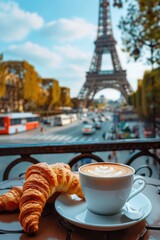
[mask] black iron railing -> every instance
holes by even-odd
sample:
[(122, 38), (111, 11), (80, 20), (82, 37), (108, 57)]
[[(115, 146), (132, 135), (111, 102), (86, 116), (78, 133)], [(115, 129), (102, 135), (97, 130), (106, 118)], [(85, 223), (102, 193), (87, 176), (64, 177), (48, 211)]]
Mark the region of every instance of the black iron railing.
[[(146, 175), (146, 173), (142, 173), (144, 169), (148, 169), (148, 177), (152, 176), (153, 172), (152, 168), (156, 169), (160, 178), (160, 172), (159, 168), (160, 164), (160, 158), (159, 154), (160, 150), (160, 139), (140, 139), (136, 140), (121, 140), (106, 142), (99, 143), (95, 142), (91, 143), (78, 143), (80, 142), (68, 143), (65, 142), (61, 143), (50, 143), (28, 144), (6, 144), (0, 145), (0, 156), (15, 156), (15, 159), (4, 169), (3, 180), (9, 179), (9, 174), (12, 168), (18, 164), (24, 162), (37, 163), (39, 162), (38, 155), (41, 154), (61, 154), (74, 153), (73, 157), (67, 162), (71, 167), (75, 164), (83, 159), (91, 159), (97, 161), (104, 161), (104, 159), (100, 157), (98, 153), (105, 152), (118, 152), (127, 150), (133, 152), (129, 156), (125, 161), (126, 164), (131, 165), (136, 161), (138, 166), (136, 170), (137, 174), (140, 170), (142, 175)], [(145, 163), (146, 164), (142, 164), (140, 158), (144, 156), (147, 157)], [(3, 158), (0, 157), (0, 161), (3, 161)], [(150, 164), (150, 159), (152, 161)]]

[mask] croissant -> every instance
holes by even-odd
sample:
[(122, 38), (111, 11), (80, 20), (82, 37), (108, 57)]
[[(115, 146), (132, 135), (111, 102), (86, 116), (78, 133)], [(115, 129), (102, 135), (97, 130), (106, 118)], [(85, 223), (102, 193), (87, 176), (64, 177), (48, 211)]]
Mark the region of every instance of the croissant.
[(69, 165), (66, 164), (64, 167), (66, 168), (63, 168), (61, 164), (57, 163), (49, 166), (53, 169), (57, 176), (58, 184), (55, 190), (57, 192), (65, 192), (71, 195), (71, 194), (75, 194), (79, 197), (84, 199), (84, 198), (81, 187), (80, 183), (79, 176), (78, 172), (72, 172), (70, 169)]
[(22, 187), (20, 186), (15, 186), (17, 187), (12, 187), (8, 192), (3, 194), (3, 195), (0, 196), (0, 212), (5, 211), (14, 211), (18, 209), (19, 207), (20, 197), (21, 199), (22, 193)]
[(79, 174), (71, 172), (69, 165), (61, 163), (58, 163), (50, 165), (46, 163), (39, 163), (34, 165), (33, 165), (27, 169), (26, 174), (26, 180), (23, 186), (23, 191), (19, 206), (20, 210), (19, 220), (25, 232), (29, 233), (33, 233), (38, 231), (39, 218), (48, 199), (56, 192), (66, 192), (70, 194), (77, 194), (78, 196), (83, 198), (83, 196), (79, 180)]

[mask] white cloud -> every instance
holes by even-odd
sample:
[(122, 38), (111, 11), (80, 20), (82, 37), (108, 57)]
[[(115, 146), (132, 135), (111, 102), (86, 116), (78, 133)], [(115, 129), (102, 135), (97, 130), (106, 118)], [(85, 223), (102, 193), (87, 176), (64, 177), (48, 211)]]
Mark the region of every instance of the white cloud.
[(13, 56), (15, 58), (13, 59), (17, 58), (20, 60), (26, 60), (28, 61), (35, 66), (39, 66), (45, 68), (55, 68), (60, 64), (61, 60), (60, 56), (57, 54), (51, 51), (47, 48), (41, 46), (37, 44), (35, 44), (31, 42), (25, 42), (24, 44), (18, 45), (10, 45), (6, 51), (6, 53)]
[[(18, 60), (25, 60), (32, 64), (38, 72), (42, 77), (52, 77), (57, 79), (61, 85), (67, 86), (71, 88), (73, 92), (72, 93), (75, 97), (75, 92), (79, 91), (79, 85), (81, 86), (85, 80), (85, 76), (86, 72), (89, 67), (90, 59), (85, 52), (81, 51), (74, 47), (68, 45), (68, 47), (64, 46), (55, 46), (56, 51), (54, 50), (50, 51), (49, 49), (33, 43), (31, 42), (25, 42), (24, 44), (10, 45), (4, 54), (7, 56), (11, 56), (11, 59)], [(82, 64), (79, 64), (81, 60)], [(73, 84), (75, 86), (73, 89)], [(67, 51), (63, 50), (67, 49)]]
[(30, 31), (38, 29), (42, 27), (44, 23), (43, 18), (41, 17), (36, 13), (27, 12), (19, 8), (18, 4), (14, 2), (9, 2), (5, 3), (4, 1), (0, 2), (0, 40), (5, 41), (18, 41), (24, 39), (30, 32)]
[(75, 58), (80, 57), (82, 59), (86, 59), (87, 57), (87, 53), (82, 52), (81, 50), (71, 45), (64, 45), (62, 46), (58, 46), (54, 47), (58, 52), (64, 55), (69, 58), (73, 59), (77, 59)]
[[(71, 97), (76, 97), (82, 85), (85, 80), (86, 69), (88, 69), (88, 63), (84, 64), (78, 64), (72, 61), (71, 62), (69, 57), (73, 58), (72, 54), (74, 55), (74, 47), (73, 49), (71, 48), (73, 52), (72, 51), (71, 57), (69, 53), (67, 54), (67, 58), (63, 57), (62, 54), (63, 53), (62, 49), (57, 47), (57, 53), (41, 46), (37, 44), (33, 44), (32, 42), (25, 42), (24, 44), (14, 45), (10, 45), (7, 50), (5, 54), (12, 56), (12, 59), (17, 60), (25, 60), (27, 61), (34, 66), (36, 70), (40, 75), (42, 77), (52, 77), (58, 80), (60, 85), (61, 86), (65, 86), (70, 88), (71, 90)], [(81, 52), (82, 59), (83, 57), (84, 59), (85, 53)], [(79, 51), (76, 48), (75, 51)], [(58, 54), (58, 50), (61, 50), (59, 52)], [(69, 46), (68, 49), (69, 51)]]
[(86, 68), (78, 65), (73, 64), (69, 64), (67, 65), (60, 70), (62, 71), (59, 71), (59, 73), (62, 79), (64, 76), (64, 78), (69, 80), (69, 82), (72, 78), (73, 81), (77, 81), (82, 80), (84, 79), (85, 71), (86, 73)]
[(67, 41), (71, 42), (87, 37), (88, 39), (88, 37), (92, 38), (95, 37), (96, 27), (96, 26), (92, 24), (87, 22), (83, 19), (80, 18), (66, 19), (63, 18), (56, 21), (53, 21), (48, 23), (43, 26), (42, 31), (43, 36), (60, 41)]
[(56, 51), (59, 55), (63, 56), (63, 59), (67, 59), (67, 61), (72, 62), (83, 65), (83, 66), (90, 61), (91, 57), (91, 53), (90, 52), (86, 52), (85, 50), (85, 52), (76, 47), (72, 45), (68, 45), (70, 44), (67, 45), (53, 46), (54, 51)]

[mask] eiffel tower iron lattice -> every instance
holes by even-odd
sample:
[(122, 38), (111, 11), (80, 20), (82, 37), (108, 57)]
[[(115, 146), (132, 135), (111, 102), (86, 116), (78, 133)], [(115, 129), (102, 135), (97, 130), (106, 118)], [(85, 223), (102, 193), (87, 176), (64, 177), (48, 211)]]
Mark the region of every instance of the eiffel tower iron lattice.
[[(110, 88), (120, 91), (123, 96), (127, 99), (127, 98), (133, 91), (129, 83), (126, 78), (126, 71), (122, 69), (121, 65), (116, 49), (116, 42), (113, 36), (111, 20), (110, 7), (110, 0), (99, 0), (99, 16), (98, 23), (97, 38), (95, 42), (95, 48), (90, 67), (89, 71), (86, 74), (86, 80), (81, 89), (78, 95), (78, 98), (83, 105), (84, 106), (89, 106), (93, 99), (96, 93), (103, 89)], [(110, 57), (112, 65), (112, 70), (108, 69), (109, 65), (106, 61), (105, 63), (107, 67), (106, 69), (102, 69), (103, 60), (105, 55)]]

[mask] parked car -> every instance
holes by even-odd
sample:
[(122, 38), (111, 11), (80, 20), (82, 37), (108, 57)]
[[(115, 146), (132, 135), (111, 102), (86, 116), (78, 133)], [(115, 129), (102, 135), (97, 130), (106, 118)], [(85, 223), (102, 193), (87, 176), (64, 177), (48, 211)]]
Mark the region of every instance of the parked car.
[(139, 129), (137, 127), (133, 127), (133, 128), (126, 126), (128, 127), (126, 127), (122, 129), (118, 130), (117, 135), (118, 139), (130, 139), (139, 138)]
[(151, 122), (145, 122), (144, 125), (144, 136), (147, 138), (153, 138), (154, 137), (153, 126)]
[(96, 130), (94, 126), (90, 124), (87, 124), (83, 126), (82, 129), (82, 133), (85, 134), (91, 134), (95, 133)]

